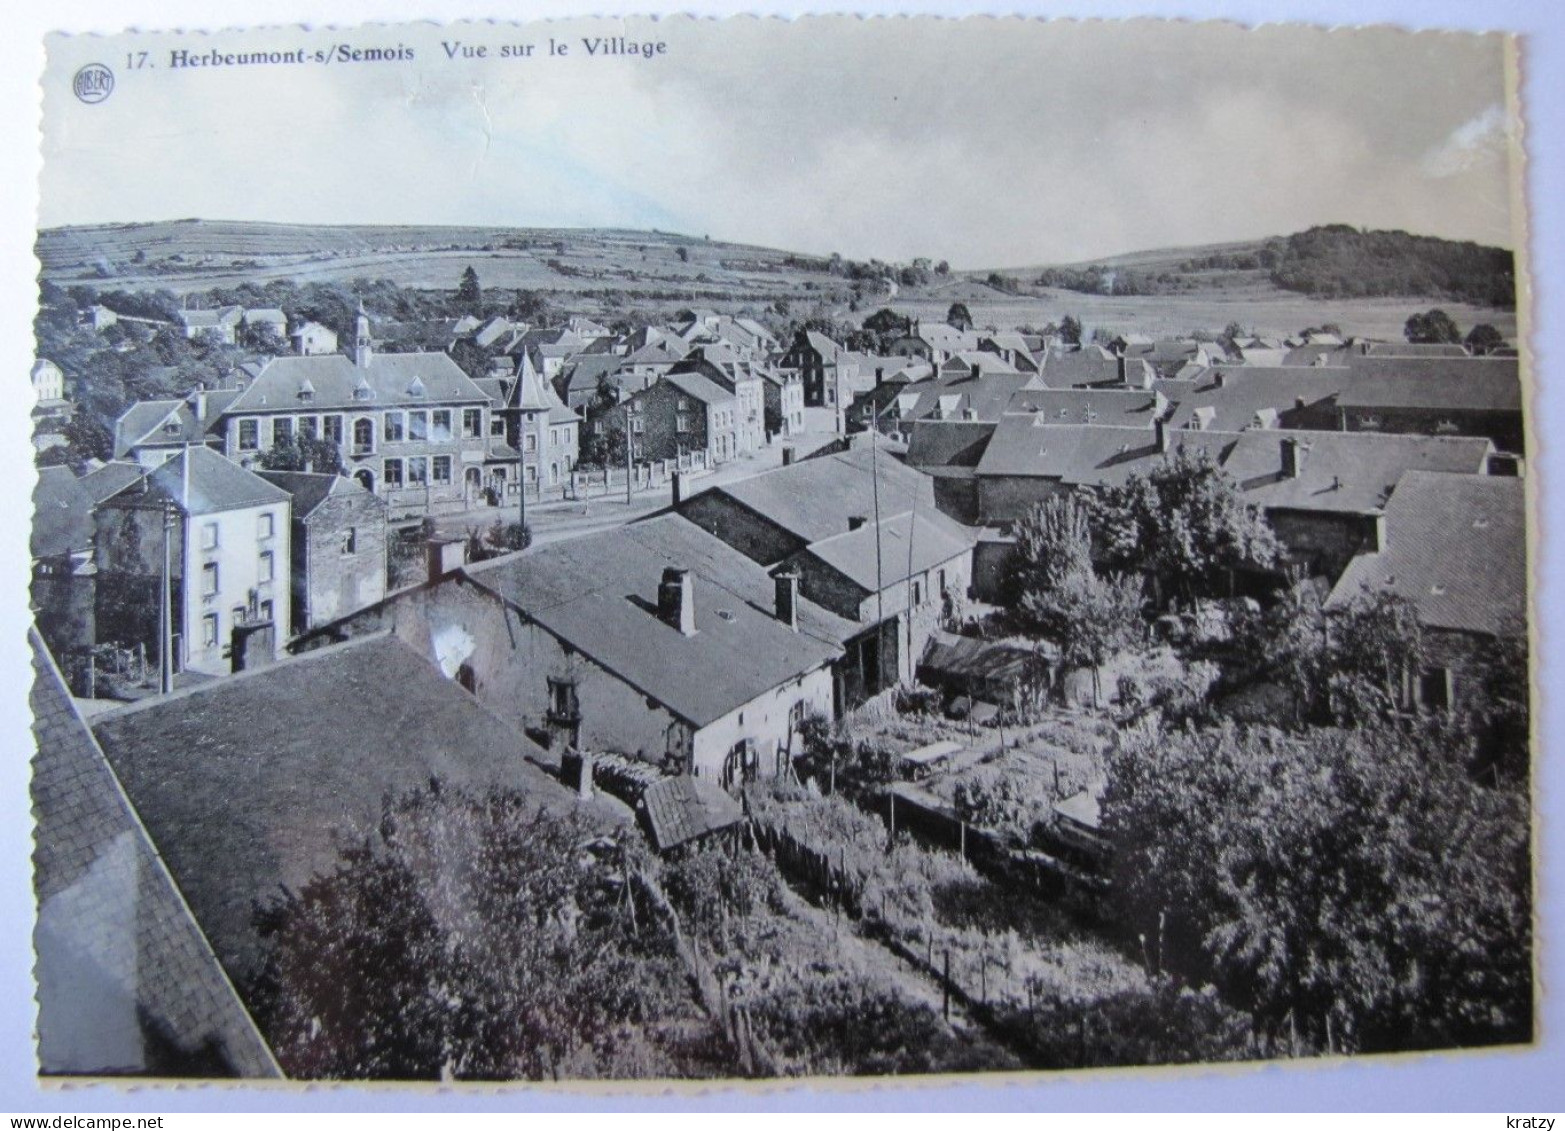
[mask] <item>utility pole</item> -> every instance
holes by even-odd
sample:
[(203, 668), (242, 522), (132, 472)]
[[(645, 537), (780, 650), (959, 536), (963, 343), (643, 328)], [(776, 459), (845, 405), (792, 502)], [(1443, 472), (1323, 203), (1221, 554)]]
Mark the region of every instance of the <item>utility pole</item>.
[(163, 530), (163, 557), (160, 584), (159, 616), (160, 694), (167, 695), (173, 691), (172, 622), (171, 587), (172, 583), (171, 538), (174, 525), (174, 510), (166, 500), (162, 506)]
[(625, 438), (625, 463), (627, 480), (626, 485), (626, 502), (628, 507), (633, 506), (632, 493), (632, 430), (630, 406), (627, 402), (626, 409)]
[(521, 536), (525, 536), (527, 529), (526, 502), (526, 489), (525, 428), (530, 421), (526, 413), (518, 413), (519, 426), (517, 437), (519, 453), (518, 478), (519, 494), (519, 521), (521, 528)]

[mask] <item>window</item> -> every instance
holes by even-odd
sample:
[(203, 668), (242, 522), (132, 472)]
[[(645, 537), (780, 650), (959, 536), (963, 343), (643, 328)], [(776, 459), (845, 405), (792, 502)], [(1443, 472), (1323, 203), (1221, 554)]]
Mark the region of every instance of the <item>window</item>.
[(177, 436), (181, 433), (182, 429), (181, 425), (177, 418), (174, 418), (165, 423), (163, 430), (166, 435), (173, 436)]
[(536, 453), (537, 449), (537, 439), (536, 434), (529, 433), (524, 436), (524, 451), (529, 454)]
[(423, 457), (415, 457), (407, 460), (407, 480), (409, 486), (423, 486), (427, 484), (428, 478), (428, 460)]
[(202, 639), (203, 647), (211, 648), (218, 644), (219, 636), (218, 614), (214, 613), (209, 613), (202, 616)]
[(344, 532), (343, 536), (341, 552), (343, 556), (350, 556), (355, 555), (357, 550), (356, 527), (350, 527)]
[(263, 621), (272, 621), (274, 613), (274, 605), (272, 600), (261, 600), (258, 607), (259, 619)]
[(219, 576), (217, 563), (213, 562), (203, 564), (202, 573), (201, 593), (205, 597), (211, 597), (219, 594)]
[(473, 408), (463, 410), (462, 421), (462, 438), (479, 438), (482, 434), (482, 410)]
[(422, 410), (416, 410), (408, 413), (408, 439), (412, 441), (427, 441), (429, 438), (428, 413)]
[(234, 625), (243, 625), (247, 620), (247, 609), (243, 606), (234, 606), (231, 610), (231, 620)]
[(451, 411), (447, 409), (432, 410), (430, 417), (430, 439), (437, 442), (451, 441), (452, 436), (452, 420)]
[(923, 603), (923, 588), (921, 580), (916, 579), (912, 581), (912, 604), (919, 605)]
[(506, 433), (505, 421), (503, 417), (496, 415), (491, 418), (490, 433), (491, 437), (504, 437)]
[(218, 523), (204, 523), (201, 528), (201, 549), (206, 550), (212, 550), (218, 548)]
[(258, 539), (268, 539), (274, 536), (275, 530), (275, 519), (272, 513), (268, 512), (258, 515)]
[(451, 480), (451, 456), (435, 456), (432, 461), (432, 481), (436, 484), (449, 484)]
[(353, 429), (353, 454), (358, 455), (372, 453), (374, 449), (374, 425), (372, 421), (366, 418), (356, 420)]
[(556, 428), (550, 430), (550, 442), (551, 446), (558, 447), (561, 443), (560, 430)]
[(319, 438), (319, 417), (313, 416), (300, 416), (298, 420), (298, 433), (301, 439), (309, 439), (313, 440)]
[(632, 430), (634, 434), (640, 435), (644, 433), (644, 420), (639, 416), (632, 418)]
[(265, 551), (260, 553), (258, 558), (257, 575), (258, 582), (262, 583), (271, 582), (274, 577), (274, 554), (270, 551)]
[(293, 421), (289, 418), (280, 417), (272, 419), (272, 443), (273, 447), (287, 444), (291, 441), (293, 433)]
[(238, 448), (243, 451), (254, 451), (259, 449), (259, 422), (252, 418), (239, 421), (238, 428)]
[(676, 431), (680, 433), (685, 433), (690, 431), (690, 419), (685, 413), (681, 412), (676, 415)]
[(1452, 704), (1452, 678), (1450, 668), (1431, 668), (1421, 672), (1419, 679), (1419, 701), (1426, 710), (1439, 711), (1448, 711)]
[(576, 680), (548, 678), (550, 710), (549, 715), (551, 721), (570, 723), (578, 722), (580, 718), (579, 703)]
[(946, 571), (942, 567), (938, 572), (938, 584), (940, 593), (944, 595), (948, 590)]
[(331, 414), (322, 417), (322, 438), (340, 446), (343, 439), (343, 416), (335, 414)]
[(384, 461), (383, 468), (383, 484), (388, 488), (400, 488), (403, 484), (403, 465), (400, 459), (389, 459)]
[(387, 412), (384, 416), (383, 439), (387, 442), (398, 442), (403, 440), (405, 436), (405, 418), (403, 412)]

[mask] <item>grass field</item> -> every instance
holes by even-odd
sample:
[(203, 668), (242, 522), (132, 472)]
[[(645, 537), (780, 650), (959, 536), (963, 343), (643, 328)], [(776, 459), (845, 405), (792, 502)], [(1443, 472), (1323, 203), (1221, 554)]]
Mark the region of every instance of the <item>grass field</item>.
[[(758, 309), (785, 299), (797, 313), (823, 302), (838, 319), (856, 321), (882, 305), (924, 320), (943, 321), (952, 301), (965, 302), (978, 325), (1002, 329), (1043, 325), (1073, 314), (1087, 327), (1165, 336), (1219, 330), (1234, 322), (1256, 333), (1279, 336), (1331, 321), (1350, 334), (1399, 339), (1407, 315), (1435, 304), (1425, 298), (1319, 299), (1278, 289), (1259, 271), (1202, 272), (1189, 277), (1194, 290), (1172, 295), (1117, 297), (1048, 289), (1009, 295), (970, 273), (937, 279), (928, 285), (863, 298), (857, 311), (849, 309), (849, 282), (818, 268), (819, 261), (776, 250), (665, 233), (598, 229), (521, 229), (437, 227), (314, 226), (189, 220), (51, 229), (39, 233), (36, 247), (45, 280), (133, 290), (161, 288), (183, 293), (282, 279), (328, 282), (381, 278), (414, 289), (454, 289), (464, 268), (474, 265), (484, 288), (544, 290), (558, 295), (557, 305), (591, 315), (634, 306), (665, 312), (693, 302), (723, 310)], [(1250, 247), (1249, 243), (1151, 251), (1102, 261), (1107, 264), (1168, 268), (1189, 257)], [(1508, 338), (1516, 336), (1515, 312), (1441, 303), (1464, 330), (1487, 321)]]

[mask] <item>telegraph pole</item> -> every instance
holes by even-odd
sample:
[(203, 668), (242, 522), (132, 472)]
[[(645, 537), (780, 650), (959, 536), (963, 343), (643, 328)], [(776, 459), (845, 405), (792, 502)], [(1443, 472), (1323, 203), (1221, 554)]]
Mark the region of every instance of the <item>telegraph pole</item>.
[(160, 694), (167, 695), (173, 691), (172, 622), (171, 587), (172, 583), (171, 554), (171, 537), (174, 526), (174, 510), (165, 500), (162, 506), (163, 530), (163, 554), (160, 589), (159, 614), (159, 632)]
[(633, 506), (632, 493), (632, 431), (630, 406), (627, 401), (625, 413), (625, 464), (627, 480), (626, 487), (626, 497), (627, 507)]

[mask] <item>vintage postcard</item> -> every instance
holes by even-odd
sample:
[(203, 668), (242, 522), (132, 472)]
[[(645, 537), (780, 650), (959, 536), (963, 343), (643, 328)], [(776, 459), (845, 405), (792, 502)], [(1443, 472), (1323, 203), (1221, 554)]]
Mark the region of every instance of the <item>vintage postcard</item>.
[(1516, 40), (1506, 35), (1170, 22), (663, 18), (53, 34), (43, 69), (31, 551), (38, 1076), (472, 1083), (962, 1077), (1528, 1047), (1534, 1043), (1532, 435)]

